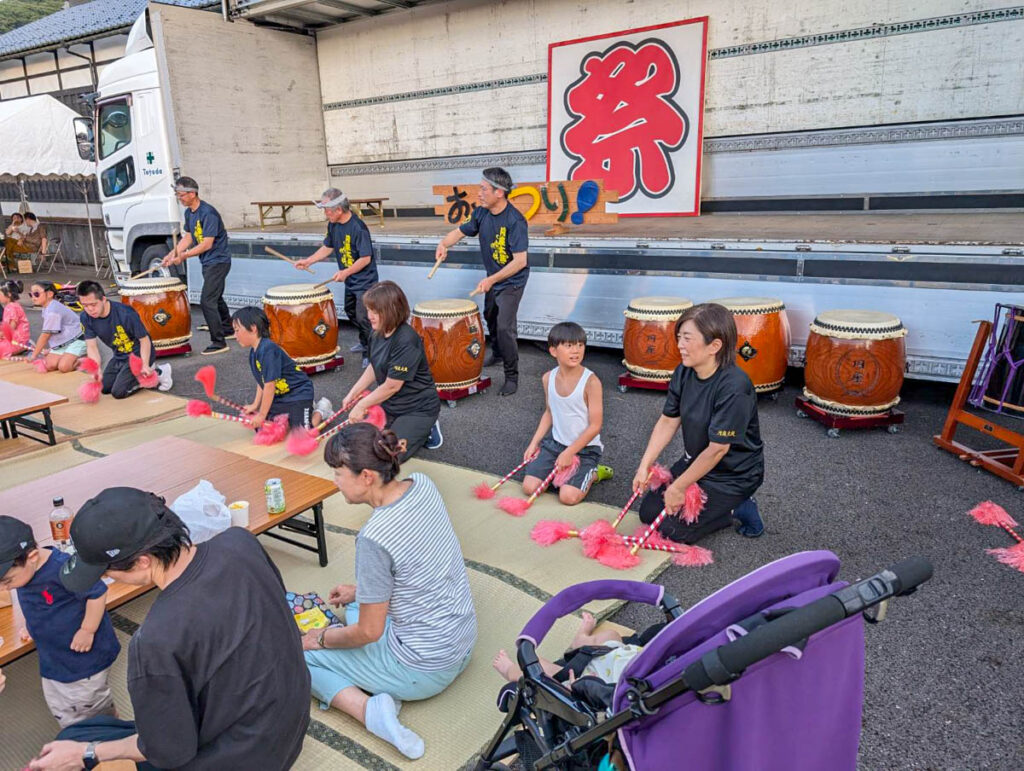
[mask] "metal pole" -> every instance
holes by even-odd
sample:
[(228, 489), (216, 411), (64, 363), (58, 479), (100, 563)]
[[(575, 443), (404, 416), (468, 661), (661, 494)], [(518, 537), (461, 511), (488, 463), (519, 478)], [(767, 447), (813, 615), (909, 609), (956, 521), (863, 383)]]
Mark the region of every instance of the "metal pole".
[(100, 269), (93, 233), (91, 212), (89, 208), (88, 191), (88, 183), (87, 179), (81, 179), (80, 183), (85, 203), (87, 224), (88, 228), (90, 245), (96, 274), (99, 275)]

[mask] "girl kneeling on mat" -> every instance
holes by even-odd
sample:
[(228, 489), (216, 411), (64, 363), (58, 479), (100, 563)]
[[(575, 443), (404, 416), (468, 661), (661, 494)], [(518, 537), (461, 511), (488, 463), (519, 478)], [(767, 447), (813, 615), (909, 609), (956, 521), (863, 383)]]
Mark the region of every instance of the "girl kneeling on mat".
[(13, 342), (25, 345), (30, 341), (30, 329), (28, 319), (19, 301), (23, 286), (20, 281), (8, 280), (0, 284), (0, 306), (3, 306), (2, 323), (9, 329)]
[(87, 351), (83, 328), (79, 315), (55, 298), (56, 288), (52, 282), (38, 282), (31, 285), (30, 294), (33, 304), (42, 309), (42, 332), (29, 356), (30, 360), (40, 358), (45, 362), (47, 371), (59, 371), (65, 373), (73, 371), (79, 360)]
[(269, 339), (269, 320), (261, 309), (249, 306), (237, 310), (231, 318), (237, 342), (241, 345), (250, 348), (249, 363), (257, 388), (253, 402), (245, 406), (245, 412), (250, 418), (254, 428), (259, 429), (267, 419), (283, 414), (287, 414), (290, 427), (316, 427), (334, 412), (331, 402), (325, 397), (313, 404), (314, 390), (309, 376), (301, 370), (282, 348)]
[(691, 524), (678, 517), (666, 517), (658, 528), (666, 538), (689, 544), (728, 526), (733, 515), (740, 521), (736, 531), (751, 538), (761, 535), (764, 527), (752, 496), (762, 483), (764, 472), (763, 447), (759, 431), (756, 391), (746, 373), (735, 365), (737, 333), (733, 315), (720, 304), (704, 303), (685, 310), (674, 326), (682, 361), (672, 375), (662, 414), (653, 430), (633, 483), (634, 492), (644, 487), (652, 465), (681, 428), (685, 452), (670, 468), (675, 481), (663, 491), (649, 491), (641, 503), (640, 518), (646, 524), (653, 522), (663, 508), (674, 514), (683, 505), (688, 487), (696, 482), (708, 498), (699, 518)]

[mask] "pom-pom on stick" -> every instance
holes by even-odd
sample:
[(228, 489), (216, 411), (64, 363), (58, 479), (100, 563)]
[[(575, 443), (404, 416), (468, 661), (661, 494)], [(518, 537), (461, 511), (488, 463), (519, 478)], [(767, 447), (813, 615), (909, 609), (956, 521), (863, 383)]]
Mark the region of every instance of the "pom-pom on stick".
[(1002, 507), (992, 501), (985, 501), (974, 507), (969, 513), (979, 524), (1003, 527), (1015, 527), (1019, 525), (1008, 512)]
[(284, 440), (288, 433), (289, 424), (287, 415), (281, 413), (270, 420), (265, 420), (253, 438), (253, 444), (261, 446), (269, 446), (279, 443)]
[(41, 359), (36, 359), (31, 362), (33, 367), (41, 374), (46, 374), (48, 371), (47, 366), (45, 360), (40, 358)]
[(481, 483), (474, 488), (474, 495), (479, 499), (484, 500), (493, 498), (499, 488), (530, 462), (538, 456), (539, 452), (532, 455), (524, 460), (496, 483), (489, 486), (485, 483)]
[(217, 374), (214, 365), (205, 365), (195, 372), (194, 379), (201, 384), (208, 398), (213, 399), (216, 397), (216, 384)]
[(688, 525), (696, 522), (707, 501), (707, 495), (700, 487), (697, 483), (692, 483), (687, 489), (685, 495), (685, 501), (681, 511), (679, 514)]
[(568, 483), (578, 470), (580, 464), (579, 457), (575, 456), (571, 464), (564, 468), (556, 471), (553, 478), (553, 483), (556, 487), (560, 487)]
[(78, 363), (78, 369), (86, 373), (95, 377), (99, 376), (99, 364), (94, 360), (88, 357), (82, 357)]
[(531, 539), (542, 546), (548, 546), (565, 539), (579, 536), (579, 531), (572, 522), (566, 521), (541, 520), (531, 530)]
[(507, 513), (513, 516), (520, 517), (524, 516), (532, 503), (528, 500), (514, 497), (506, 496), (501, 499), (498, 503), (498, 508)]
[(651, 490), (657, 490), (672, 483), (673, 477), (669, 469), (661, 464), (654, 463), (651, 468), (648, 477), (648, 484)]
[(307, 456), (316, 451), (319, 445), (319, 435), (316, 429), (312, 429), (299, 427), (292, 430), (288, 436), (286, 443), (286, 449), (289, 454), (301, 456)]
[(144, 366), (141, 358), (134, 354), (129, 354), (129, 364), (130, 370), (136, 378), (141, 386), (145, 388), (152, 388), (158, 385), (159, 381), (159, 377), (154, 371), (147, 375), (142, 374)]
[(367, 422), (382, 430), (385, 426), (387, 421), (386, 414), (381, 405), (372, 405), (367, 410), (367, 412), (362, 422)]
[(97, 403), (100, 397), (102, 388), (102, 384), (97, 380), (90, 380), (81, 384), (78, 389), (78, 393), (80, 400), (84, 403)]
[(620, 542), (609, 541), (602, 545), (595, 558), (602, 564), (613, 569), (624, 570), (630, 569), (639, 564), (640, 560), (638, 556), (631, 551), (629, 547)]
[(1019, 571), (1024, 573), (1024, 541), (1008, 548), (1000, 548), (987, 550), (989, 554), (995, 556), (998, 561)]
[(208, 403), (198, 400), (188, 400), (186, 407), (186, 412), (189, 417), (199, 417), (210, 416), (212, 413), (212, 408)]
[(484, 500), (492, 499), (496, 494), (496, 490), (485, 482), (482, 482), (473, 488), (473, 493), (477, 499)]

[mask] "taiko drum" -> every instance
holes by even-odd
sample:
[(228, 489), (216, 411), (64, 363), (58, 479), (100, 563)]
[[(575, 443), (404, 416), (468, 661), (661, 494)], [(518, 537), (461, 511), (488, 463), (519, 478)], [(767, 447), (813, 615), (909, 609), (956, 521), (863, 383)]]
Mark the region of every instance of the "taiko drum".
[(485, 348), (485, 340), (481, 318), (477, 305), (473, 301), (462, 299), (442, 299), (420, 302), (415, 305), (412, 314), (412, 326), (422, 338), (429, 367), (438, 389), (450, 389), (470, 386), (478, 382), (482, 373)]
[(736, 362), (749, 376), (758, 393), (771, 393), (781, 389), (785, 380), (791, 337), (790, 328), (783, 301), (774, 298), (760, 297), (731, 297), (708, 301), (726, 307), (733, 315), (737, 330), (737, 353)]
[(624, 363), (628, 371), (636, 378), (655, 381), (670, 381), (673, 371), (682, 363), (674, 331), (675, 324), (681, 314), (694, 304), (687, 298), (655, 296), (632, 299), (624, 312), (625, 320), (623, 335)]
[(156, 351), (178, 347), (188, 342), (191, 337), (191, 314), (186, 292), (186, 285), (177, 278), (167, 277), (146, 277), (135, 279), (128, 279), (121, 283), (120, 294), (123, 303), (133, 308), (139, 315)]
[(338, 321), (333, 295), (327, 288), (318, 288), (312, 284), (289, 284), (270, 287), (263, 298), (264, 310), (269, 319), (271, 339), (283, 348), (298, 365), (307, 367), (327, 363), (337, 356)]
[(812, 322), (806, 348), (804, 396), (824, 411), (840, 415), (863, 416), (884, 414), (898, 403), (906, 365), (905, 342), (906, 330), (897, 316), (885, 312), (854, 310), (833, 310), (820, 313)]

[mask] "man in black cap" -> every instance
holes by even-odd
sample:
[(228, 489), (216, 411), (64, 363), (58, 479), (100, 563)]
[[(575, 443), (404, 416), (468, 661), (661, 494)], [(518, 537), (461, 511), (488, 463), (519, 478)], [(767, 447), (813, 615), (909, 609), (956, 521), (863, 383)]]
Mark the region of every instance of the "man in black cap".
[(484, 362), (487, 367), (502, 360), (504, 367), (505, 381), (499, 392), (502, 396), (515, 394), (518, 384), (517, 315), (529, 275), (528, 258), (528, 226), (522, 213), (507, 201), (513, 186), (511, 175), (501, 167), (484, 169), (478, 193), (479, 205), (473, 210), (470, 220), (446, 235), (438, 245), (435, 256), (437, 260), (445, 261), (449, 248), (466, 236), (478, 236), (482, 260), (487, 276), (479, 282), (473, 294), (484, 294), (484, 315), (490, 339), (491, 353)]
[(104, 760), (127, 759), (165, 769), (258, 769), (269, 771), (290, 768), (299, 754), (309, 720), (310, 680), (304, 661), (298, 628), (284, 598), (284, 587), (279, 573), (251, 532), (233, 527), (202, 544), (192, 545), (186, 525), (155, 494), (121, 486), (105, 490), (82, 506), (70, 527), (77, 554), (62, 567), (61, 581), (72, 592), (92, 585), (102, 576), (135, 586), (157, 585), (162, 591), (129, 644), (128, 687), (135, 718), (134, 723), (99, 717), (67, 728), (30, 763), (30, 769), (93, 768)]
[(234, 337), (229, 310), (223, 297), (227, 275), (231, 268), (231, 257), (228, 245), (227, 232), (219, 212), (209, 203), (200, 200), (198, 183), (190, 177), (179, 177), (174, 187), (178, 201), (184, 208), (185, 232), (174, 248), (161, 262), (164, 267), (181, 264), (187, 259), (198, 256), (202, 266), (203, 285), (201, 293), (200, 304), (210, 336), (210, 343), (201, 353), (205, 356), (229, 351), (226, 340)]

